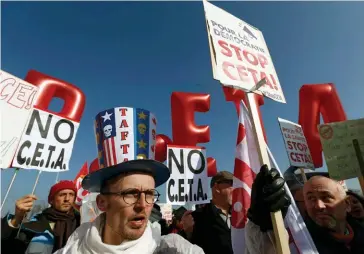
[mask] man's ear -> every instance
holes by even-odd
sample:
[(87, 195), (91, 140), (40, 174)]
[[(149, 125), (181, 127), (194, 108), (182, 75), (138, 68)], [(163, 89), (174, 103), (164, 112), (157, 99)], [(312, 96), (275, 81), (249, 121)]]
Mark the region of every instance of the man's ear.
[(215, 183), (211, 190), (213, 192), (219, 193), (222, 191), (217, 187), (217, 183), (216, 185)]
[(97, 207), (98, 207), (100, 211), (105, 212), (107, 207), (107, 202), (106, 197), (101, 194), (99, 194), (96, 198)]
[(346, 196), (344, 200), (344, 201), (346, 205), (346, 211), (347, 213), (351, 212), (351, 206), (350, 197), (348, 196)]

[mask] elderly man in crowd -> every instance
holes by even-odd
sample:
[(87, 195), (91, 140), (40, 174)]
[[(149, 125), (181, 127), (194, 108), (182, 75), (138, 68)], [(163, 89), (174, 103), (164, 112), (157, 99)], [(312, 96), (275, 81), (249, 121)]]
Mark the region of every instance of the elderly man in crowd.
[(359, 223), (347, 215), (351, 210), (349, 198), (341, 185), (334, 180), (321, 176), (315, 176), (305, 183), (304, 188), (304, 195), (305, 203), (308, 215), (306, 222), (307, 227), (320, 254), (356, 254), (363, 253), (364, 247), (364, 229)]
[(32, 209), (34, 201), (38, 198), (34, 195), (28, 195), (16, 201), (15, 210), (15, 215), (10, 214), (2, 219), (1, 235), (2, 241), (2, 253), (23, 254), (25, 253), (50, 254), (63, 247), (66, 243), (69, 237), (80, 224), (80, 216), (73, 208), (76, 192), (76, 185), (71, 181), (61, 181), (51, 187), (48, 197), (48, 201), (51, 206), (38, 214), (28, 222), (22, 223), (26, 213)]
[[(329, 178), (322, 176), (313, 176), (304, 184), (303, 193), (307, 216), (305, 220), (306, 224), (318, 251), (321, 254), (356, 254), (363, 253), (364, 247), (364, 229), (357, 221), (348, 216), (351, 208), (349, 199), (341, 185), (337, 182)], [(271, 228), (265, 228), (262, 221), (267, 221), (269, 213), (266, 213), (263, 220), (250, 220), (246, 228), (246, 236), (254, 235), (255, 239), (247, 237), (247, 246), (257, 247), (255, 246), (271, 246), (268, 248), (252, 248), (248, 249), (250, 254), (271, 253), (276, 253), (272, 244), (266, 234), (271, 234)], [(259, 211), (252, 211), (252, 216), (258, 217)], [(259, 192), (253, 186), (252, 192)], [(262, 195), (263, 200), (266, 199), (264, 191)]]
[(56, 253), (71, 254), (93, 254), (106, 253), (111, 254), (115, 253), (134, 254), (179, 253), (198, 254), (204, 252), (197, 246), (193, 245), (177, 234), (172, 234), (165, 236), (161, 236), (160, 227), (158, 223), (151, 223), (149, 220), (154, 203), (159, 199), (159, 193), (155, 188), (167, 181), (170, 175), (169, 169), (163, 164), (153, 160), (140, 159), (127, 161), (113, 166), (101, 169), (90, 174), (85, 177), (82, 183), (83, 188), (91, 192), (100, 192), (96, 199), (98, 208), (104, 212), (96, 218), (93, 222), (88, 222), (81, 225), (72, 235), (63, 249)]

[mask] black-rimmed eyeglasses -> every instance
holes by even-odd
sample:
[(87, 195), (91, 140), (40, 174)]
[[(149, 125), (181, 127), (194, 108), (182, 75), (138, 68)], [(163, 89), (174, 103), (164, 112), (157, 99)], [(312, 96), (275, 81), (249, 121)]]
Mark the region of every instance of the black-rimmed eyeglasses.
[(154, 189), (149, 190), (141, 191), (137, 189), (127, 189), (127, 190), (115, 192), (103, 192), (100, 194), (107, 195), (117, 195), (121, 196), (126, 204), (132, 205), (137, 203), (140, 199), (142, 193), (146, 194), (145, 195), (145, 201), (149, 204), (153, 204), (159, 200), (160, 195), (158, 191)]

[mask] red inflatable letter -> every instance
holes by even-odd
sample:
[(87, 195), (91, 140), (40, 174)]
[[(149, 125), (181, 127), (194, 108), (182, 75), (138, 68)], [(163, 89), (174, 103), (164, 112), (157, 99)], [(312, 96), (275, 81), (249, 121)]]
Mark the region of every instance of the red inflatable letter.
[(307, 141), (315, 168), (322, 167), (323, 163), (322, 156), (322, 147), (317, 127), (320, 123), (320, 114), (322, 115), (324, 123), (343, 121), (347, 119), (343, 108), (336, 90), (334, 84), (328, 83), (329, 84), (307, 85), (303, 85), (299, 92), (299, 123), (302, 127)]
[(180, 145), (195, 146), (199, 143), (205, 143), (210, 141), (210, 131), (209, 126), (196, 126), (194, 120), (194, 115), (195, 111), (200, 112), (205, 112), (209, 111), (210, 105), (210, 95), (206, 94), (183, 93), (181, 92), (173, 92), (171, 98), (172, 122), (173, 143), (176, 145)]
[[(31, 69), (28, 73), (25, 79), (28, 82), (39, 87), (40, 91), (36, 102), (34, 107), (44, 110), (46, 110), (59, 116), (67, 118), (76, 122), (80, 122), (83, 112), (85, 105), (85, 96), (83, 92), (77, 87), (71, 84), (61, 80), (57, 79)], [(64, 106), (60, 112), (52, 112), (48, 109), (49, 105), (54, 97), (60, 98), (64, 100)]]

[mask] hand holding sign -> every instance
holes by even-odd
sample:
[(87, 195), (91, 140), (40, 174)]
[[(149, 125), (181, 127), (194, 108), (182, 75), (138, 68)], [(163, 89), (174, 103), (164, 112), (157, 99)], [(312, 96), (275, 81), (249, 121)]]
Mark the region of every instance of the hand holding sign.
[(15, 213), (14, 217), (11, 221), (12, 225), (15, 227), (16, 227), (21, 223), (27, 212), (31, 211), (34, 201), (38, 199), (37, 198), (35, 195), (27, 195), (17, 200), (15, 206)]

